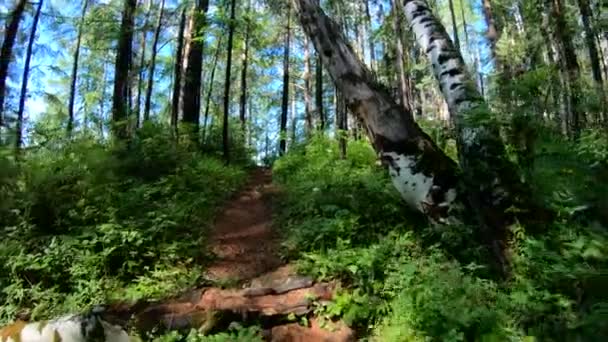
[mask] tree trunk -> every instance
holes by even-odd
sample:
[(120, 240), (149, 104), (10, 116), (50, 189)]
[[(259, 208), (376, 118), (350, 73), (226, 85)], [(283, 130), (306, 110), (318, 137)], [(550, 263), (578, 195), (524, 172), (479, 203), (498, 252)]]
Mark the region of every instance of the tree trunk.
[(311, 83), (311, 65), (309, 44), (310, 44), (308, 37), (305, 34), (304, 41), (304, 71), (303, 75), (304, 83), (304, 97), (305, 109), (306, 131), (307, 136), (309, 137), (313, 131), (314, 127), (312, 112), (312, 106)]
[(290, 121), (291, 119), (290, 131), (291, 135), (290, 140), (290, 147), (296, 144), (297, 138), (297, 121), (298, 121), (296, 105), (297, 99), (297, 90), (295, 82), (292, 82), (291, 86), (292, 86), (291, 96), (290, 111)]
[(368, 27), (367, 32), (368, 30), (369, 36), (368, 34), (368, 39), (370, 54), (370, 67), (373, 72), (376, 68), (376, 58), (374, 40), (372, 37), (372, 30), (371, 15), (369, 5), (369, 0), (362, 0), (364, 1), (365, 11), (365, 16), (366, 24)]
[(137, 0), (125, 0), (124, 7), (116, 56), (114, 83), (112, 113), (112, 125), (114, 136), (119, 139), (123, 139), (127, 138), (127, 119), (128, 111), (127, 104), (129, 81), (129, 72), (132, 50), (132, 46), (134, 19), (134, 14), (136, 7)]
[(572, 33), (568, 28), (568, 24), (566, 20), (564, 12), (565, 8), (561, 0), (546, 0), (551, 2), (551, 16), (554, 21), (553, 30), (554, 39), (558, 45), (560, 54), (560, 67), (565, 79), (568, 97), (569, 130), (570, 136), (576, 138), (580, 133), (582, 116), (580, 110), (580, 90), (578, 82), (580, 70), (577, 58), (572, 41)]
[(315, 99), (316, 111), (318, 116), (319, 122), (318, 128), (322, 133), (325, 129), (326, 121), (324, 110), (323, 99), (323, 62), (323, 58), (320, 53), (317, 53), (317, 59), (315, 67)]
[(0, 127), (4, 126), (4, 104), (6, 92), (6, 80), (8, 75), (9, 67), (12, 57), (12, 51), (17, 34), (19, 26), (27, 1), (25, 0), (19, 0), (16, 6), (11, 13), (5, 32), (4, 40), (0, 52)]
[(483, 12), (487, 27), (486, 37), (489, 41), (492, 55), (496, 67), (498, 70), (500, 64), (496, 57), (496, 44), (500, 36), (500, 29), (497, 24), (493, 13), (492, 8), (491, 0), (482, 0), (482, 4)]
[(596, 35), (591, 25), (590, 19), (592, 18), (591, 9), (589, 5), (589, 0), (578, 0), (578, 6), (580, 11), (584, 29), (586, 43), (588, 50), (593, 77), (596, 84), (597, 94), (601, 101), (603, 109), (602, 110), (602, 120), (606, 123), (608, 111), (608, 103), (606, 95), (604, 91), (603, 84), (602, 70), (600, 62), (597, 44), (595, 39)]
[(215, 73), (217, 67), (220, 51), (222, 40), (223, 35), (220, 35), (218, 39), (216, 50), (211, 71), (209, 83), (207, 87), (206, 102), (205, 107), (203, 124), (202, 131), (202, 142), (204, 145), (206, 138), (206, 131), (209, 114), (210, 106), (211, 95), (212, 95)]
[(463, 24), (463, 28), (465, 40), (465, 47), (468, 53), (470, 54), (469, 48), (470, 48), (469, 40), (468, 27), (465, 12), (465, 4), (466, 0), (460, 0), (461, 13), (461, 17)]
[(456, 188), (458, 179), (455, 163), (444, 154), (413, 120), (411, 113), (406, 113), (403, 107), (396, 104), (385, 88), (376, 82), (372, 74), (356, 56), (339, 31), (337, 24), (327, 17), (313, 0), (297, 0), (300, 21), (306, 33), (313, 42), (318, 53), (323, 55), (325, 66), (332, 77), (336, 86), (343, 95), (349, 109), (364, 122), (369, 136), (374, 147), (388, 167), (394, 184), (409, 205), (436, 220), (443, 221), (453, 214), (450, 211), (458, 201)]
[(85, 0), (82, 9), (78, 30), (77, 40), (75, 49), (74, 53), (72, 71), (70, 86), (69, 100), (68, 105), (68, 115), (67, 132), (68, 136), (71, 136), (74, 124), (74, 108), (76, 93), (78, 70), (80, 51), (81, 42), (83, 31), (83, 25), (88, 5), (88, 0)]
[(510, 162), (500, 137), (498, 126), (493, 120), (489, 108), (477, 91), (472, 80), (468, 74), (460, 52), (454, 47), (441, 23), (433, 15), (424, 0), (404, 0), (406, 17), (412, 27), (422, 51), (425, 51), (432, 64), (434, 75), (439, 82), (441, 91), (446, 99), (457, 134), (457, 142), (460, 162), (467, 191), (468, 202), (476, 215), (481, 226), (483, 238), (493, 249), (504, 272), (506, 272), (507, 262), (503, 257), (509, 227), (514, 221), (514, 215), (509, 209), (513, 207), (529, 209), (528, 197), (529, 193), (527, 187), (521, 183), (516, 166)]
[(141, 52), (140, 59), (138, 67), (138, 74), (137, 95), (136, 104), (134, 112), (136, 119), (135, 127), (137, 128), (140, 126), (141, 102), (142, 95), (143, 91), (144, 75), (144, 70), (146, 50), (148, 28), (149, 24), (149, 19), (151, 12), (152, 4), (152, 0), (147, 0), (148, 9), (147, 7), (144, 23), (142, 28), (141, 43)]
[(391, 5), (393, 8), (393, 29), (396, 35), (395, 48), (395, 57), (399, 75), (400, 93), (401, 103), (407, 113), (412, 113), (412, 102), (409, 95), (411, 93), (408, 80), (406, 75), (404, 54), (403, 33), (401, 23), (403, 9), (399, 1), (400, 0), (391, 0)]
[(458, 35), (458, 31), (456, 18), (453, 4), (453, 0), (449, 0), (448, 2), (449, 4), (449, 8), (452, 22), (453, 32), (453, 39), (455, 47), (459, 50), (460, 48), (460, 43)]
[(144, 116), (143, 118), (144, 122), (149, 121), (150, 115), (151, 99), (154, 81), (155, 68), (157, 52), (157, 47), (160, 35), (162, 24), (162, 16), (163, 18), (165, 0), (161, 0), (158, 19), (153, 40), (149, 70), (148, 77), (148, 82), (146, 92), (145, 104), (144, 109)]
[(247, 12), (245, 32), (244, 41), (244, 49), (242, 58), (241, 79), (240, 111), (239, 115), (241, 123), (241, 127), (242, 133), (245, 138), (246, 134), (246, 115), (247, 93), (247, 79), (248, 63), (249, 51), (250, 29), (251, 1), (249, 1), (248, 6)]
[(187, 64), (184, 75), (184, 81), (182, 105), (182, 122), (186, 124), (188, 140), (196, 146), (198, 139), (198, 133), (200, 114), (200, 93), (202, 69), (203, 49), (203, 39), (199, 35), (201, 34), (206, 22), (206, 15), (209, 5), (209, 0), (197, 0), (195, 8), (193, 12), (193, 28), (190, 33), (189, 48), (187, 59)]
[(283, 87), (281, 111), (280, 122), (280, 137), (279, 154), (282, 155), (286, 152), (286, 134), (289, 96), (289, 68), (290, 48), (291, 32), (290, 28), (291, 10), (291, 4), (289, 2), (287, 12), (287, 24), (285, 38), (283, 60)]
[(174, 79), (172, 97), (171, 124), (173, 128), (174, 133), (177, 133), (177, 124), (179, 115), (180, 101), (180, 96), (182, 72), (183, 52), (184, 34), (186, 26), (186, 10), (184, 9), (181, 14), (180, 25), (179, 25), (177, 42), (175, 63), (174, 68)]
[(338, 136), (340, 159), (346, 159), (347, 147), (348, 126), (347, 123), (347, 110), (344, 95), (336, 88), (336, 135)]
[(224, 102), (223, 125), (222, 135), (223, 139), (223, 150), (224, 158), (226, 163), (230, 163), (229, 136), (229, 107), (230, 101), (231, 71), (233, 43), (233, 38), (235, 27), (235, 12), (236, 0), (232, 0), (230, 10), (230, 19), (228, 41), (227, 50), (226, 73), (225, 77)]
[(43, 3), (43, 1), (39, 0), (35, 15), (33, 19), (33, 22), (26, 53), (23, 71), (22, 84), (18, 109), (15, 146), (17, 154), (19, 152), (22, 144), (23, 117), (27, 95), (27, 90), (29, 77), (30, 65), (33, 49), (34, 42), (36, 38), (36, 32)]

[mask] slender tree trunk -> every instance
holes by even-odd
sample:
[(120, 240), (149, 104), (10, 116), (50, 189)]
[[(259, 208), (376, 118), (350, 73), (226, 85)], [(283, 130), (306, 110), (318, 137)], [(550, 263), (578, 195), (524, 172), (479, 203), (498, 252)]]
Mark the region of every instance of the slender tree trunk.
[(466, 49), (470, 56), (470, 47), (469, 40), (468, 27), (465, 12), (465, 6), (466, 0), (460, 0), (461, 13), (461, 17), (463, 24), (463, 28), (465, 40)]
[(365, 18), (367, 27), (368, 35), (368, 41), (370, 53), (370, 67), (373, 72), (376, 68), (376, 57), (374, 40), (372, 36), (372, 27), (371, 14), (369, 6), (369, 0), (364, 0), (365, 12)]
[(6, 28), (4, 38), (0, 52), (0, 127), (4, 126), (4, 106), (6, 91), (6, 80), (8, 75), (9, 67), (12, 57), (12, 51), (17, 34), (19, 26), (27, 1), (25, 0), (19, 0), (10, 15), (7, 27)]
[(568, 25), (564, 13), (565, 8), (561, 0), (547, 0), (551, 2), (551, 16), (554, 21), (553, 33), (555, 40), (558, 45), (560, 54), (560, 66), (566, 82), (566, 90), (568, 94), (569, 132), (572, 137), (576, 138), (580, 134), (582, 115), (580, 108), (580, 91), (578, 82), (580, 70), (577, 58), (572, 41), (572, 32), (568, 29)]
[(146, 0), (148, 6), (146, 12), (144, 23), (142, 30), (141, 41), (141, 50), (140, 59), (138, 67), (138, 74), (137, 95), (136, 104), (134, 112), (136, 119), (135, 127), (137, 128), (140, 126), (141, 104), (143, 90), (145, 63), (146, 47), (149, 22), (149, 18), (151, 13), (152, 4), (152, 0)]
[(175, 63), (174, 68), (174, 77), (172, 97), (171, 124), (173, 128), (174, 133), (177, 133), (177, 124), (179, 115), (180, 101), (180, 95), (182, 79), (183, 46), (184, 44), (184, 36), (186, 25), (186, 10), (184, 9), (181, 14), (180, 25), (179, 25), (177, 42)]
[(496, 67), (498, 70), (500, 64), (496, 57), (496, 44), (500, 36), (500, 29), (497, 24), (492, 10), (492, 5), (491, 0), (482, 0), (482, 5), (484, 16), (486, 22), (487, 28), (486, 37), (489, 41), (492, 55)]
[(602, 120), (605, 121), (608, 119), (607, 115), (608, 113), (608, 103), (606, 95), (604, 91), (603, 83), (602, 70), (600, 62), (597, 44), (595, 39), (596, 35), (591, 25), (591, 17), (592, 19), (591, 9), (589, 5), (589, 0), (578, 0), (577, 2), (581, 15), (585, 36), (586, 43), (588, 50), (592, 72), (595, 83), (598, 96), (602, 103)]
[(318, 129), (323, 132), (325, 129), (326, 121), (323, 102), (323, 63), (323, 58), (321, 54), (317, 52), (317, 59), (315, 67), (315, 95), (316, 111), (318, 115), (319, 122)]
[(195, 9), (193, 13), (193, 30), (190, 32), (189, 49), (187, 57), (187, 64), (184, 75), (183, 99), (182, 106), (182, 122), (187, 125), (188, 135), (188, 139), (192, 144), (196, 145), (198, 140), (198, 134), (200, 115), (200, 95), (202, 68), (203, 52), (203, 40), (200, 36), (206, 23), (206, 15), (209, 5), (209, 0), (197, 0)]
[(244, 49), (242, 58), (241, 79), (240, 111), (239, 115), (241, 123), (241, 128), (243, 136), (246, 136), (246, 115), (247, 93), (247, 79), (248, 63), (249, 51), (250, 29), (250, 23), (251, 0), (250, 0), (248, 4), (244, 41)]
[(287, 13), (287, 25), (285, 34), (285, 38), (283, 60), (283, 86), (282, 101), (280, 123), (280, 137), (279, 154), (282, 155), (286, 152), (286, 131), (288, 110), (289, 92), (289, 70), (290, 48), (291, 32), (290, 28), (291, 10), (291, 3), (289, 3)]
[(409, 95), (411, 93), (408, 80), (406, 76), (404, 52), (403, 35), (401, 21), (403, 10), (399, 0), (391, 0), (391, 5), (393, 8), (393, 29), (396, 35), (395, 50), (395, 57), (399, 76), (400, 92), (401, 103), (404, 107), (406, 112), (411, 113), (412, 111), (412, 102)]
[(216, 50), (214, 58), (211, 72), (209, 82), (207, 88), (206, 101), (204, 114), (204, 118), (202, 130), (202, 142), (204, 145), (206, 138), (206, 131), (209, 114), (210, 106), (210, 102), (213, 89), (214, 79), (219, 57), (222, 40), (221, 34), (218, 40)]
[(160, 36), (164, 11), (165, 0), (161, 0), (158, 18), (153, 41), (151, 52), (151, 56), (148, 77), (148, 83), (147, 85), (143, 121), (149, 121), (150, 117), (151, 98), (153, 89), (155, 69), (157, 52), (157, 47)]
[(230, 10), (230, 20), (228, 40), (227, 50), (226, 73), (225, 78), (224, 101), (223, 128), (222, 132), (223, 140), (223, 150), (224, 158), (226, 163), (230, 162), (229, 130), (229, 107), (230, 101), (231, 71), (232, 60), (233, 38), (235, 27), (235, 12), (236, 0), (232, 0)]
[(460, 49), (460, 43), (458, 35), (458, 31), (456, 18), (453, 4), (453, 0), (448, 0), (449, 8), (452, 22), (453, 32), (453, 41), (456, 48), (456, 49)]
[(307, 136), (311, 137), (310, 136), (313, 131), (314, 127), (312, 111), (311, 79), (311, 65), (309, 44), (310, 44), (308, 37), (305, 34), (304, 41), (304, 71), (303, 75), (304, 83), (304, 97), (305, 109), (306, 131)]
[(22, 144), (23, 126), (25, 104), (27, 96), (27, 90), (29, 77), (30, 65), (33, 50), (33, 46), (36, 38), (36, 32), (43, 3), (43, 1), (39, 0), (35, 15), (33, 19), (33, 22), (28, 44), (26, 53), (23, 71), (22, 84), (19, 103), (17, 119), (16, 136), (15, 146), (17, 154), (19, 152)]
[(345, 96), (336, 88), (335, 95), (336, 93), (336, 134), (338, 138), (340, 158), (342, 159), (346, 159), (347, 147), (347, 137), (348, 133), (347, 118), (347, 110), (345, 100)]
[(74, 108), (76, 93), (78, 70), (80, 51), (81, 41), (83, 32), (84, 20), (86, 13), (88, 5), (88, 0), (84, 0), (78, 29), (78, 33), (76, 45), (73, 60), (72, 73), (70, 85), (70, 90), (68, 106), (68, 115), (67, 132), (68, 136), (71, 136), (74, 124)]
[(112, 125), (114, 136), (119, 139), (123, 139), (127, 138), (127, 126), (126, 122), (128, 113), (127, 103), (128, 99), (129, 78), (130, 74), (129, 71), (132, 52), (132, 42), (133, 36), (134, 16), (137, 0), (125, 0), (124, 7), (116, 56), (113, 97), (112, 114)]
[(291, 113), (290, 118), (291, 121), (290, 130), (291, 135), (290, 140), (290, 147), (296, 144), (297, 138), (297, 122), (298, 120), (296, 107), (297, 97), (297, 90), (295, 82), (292, 82), (291, 86), (292, 86), (291, 96), (290, 113)]

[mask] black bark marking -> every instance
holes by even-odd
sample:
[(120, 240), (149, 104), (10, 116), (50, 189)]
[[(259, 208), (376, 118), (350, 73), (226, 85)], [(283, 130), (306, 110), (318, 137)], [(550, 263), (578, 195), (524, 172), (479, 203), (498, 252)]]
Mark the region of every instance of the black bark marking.
[(451, 89), (449, 90), (455, 90), (457, 88), (462, 86), (463, 84), (458, 82), (456, 83), (452, 83), (449, 88)]
[(447, 53), (443, 53), (438, 56), (438, 61), (440, 64), (444, 64), (448, 61), (454, 59), (458, 59), (458, 57), (454, 54), (449, 52)]
[(436, 47), (435, 45), (430, 44), (426, 51), (427, 54), (431, 53)]
[(419, 20), (418, 24), (420, 25), (431, 22), (432, 24), (433, 20), (431, 18), (427, 17), (423, 17), (423, 18)]
[(441, 72), (440, 77), (445, 77), (443, 76), (449, 75), (450, 77), (454, 77), (458, 75), (460, 75), (463, 73), (457, 68), (452, 68)]

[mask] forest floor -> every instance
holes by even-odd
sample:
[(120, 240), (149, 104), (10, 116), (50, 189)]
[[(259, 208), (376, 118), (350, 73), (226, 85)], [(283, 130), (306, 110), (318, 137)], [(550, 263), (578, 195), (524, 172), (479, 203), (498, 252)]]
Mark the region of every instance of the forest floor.
[[(207, 268), (206, 276), (215, 286), (196, 289), (179, 297), (149, 306), (135, 314), (139, 331), (149, 331), (154, 324), (170, 330), (196, 328), (205, 333), (223, 331), (231, 327), (252, 324), (261, 325), (263, 338), (270, 341), (355, 341), (352, 330), (340, 322), (328, 322), (314, 317), (313, 309), (316, 305), (331, 302), (336, 283), (315, 283), (311, 278), (298, 275), (293, 266), (282, 261), (280, 256), (281, 236), (274, 229), (272, 222), (272, 194), (279, 190), (272, 184), (271, 170), (259, 168), (253, 171), (244, 189), (226, 203), (213, 225), (210, 236), (209, 247), (215, 258)], [(297, 316), (306, 317), (304, 326), (294, 321)]]

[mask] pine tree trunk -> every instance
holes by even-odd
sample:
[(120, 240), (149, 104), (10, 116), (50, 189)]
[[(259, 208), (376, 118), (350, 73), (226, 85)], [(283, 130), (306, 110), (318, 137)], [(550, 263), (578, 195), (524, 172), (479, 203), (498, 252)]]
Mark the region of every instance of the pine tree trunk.
[(144, 80), (145, 60), (147, 40), (147, 36), (149, 23), (149, 19), (151, 12), (152, 4), (152, 0), (147, 0), (147, 8), (141, 36), (141, 50), (140, 59), (138, 67), (137, 97), (136, 102), (134, 113), (136, 120), (135, 127), (137, 128), (140, 126), (141, 104), (143, 89)]
[(125, 0), (124, 7), (116, 56), (114, 83), (112, 111), (112, 125), (114, 136), (119, 139), (126, 139), (127, 137), (128, 94), (129, 80), (130, 73), (129, 73), (132, 50), (132, 46), (134, 19), (137, 0)]
[(315, 97), (316, 111), (318, 116), (319, 122), (318, 128), (322, 133), (325, 129), (326, 121), (324, 110), (323, 99), (323, 58), (321, 54), (317, 52), (317, 59), (315, 67)]
[(15, 40), (18, 32), (19, 26), (27, 1), (25, 0), (19, 0), (9, 17), (8, 24), (5, 30), (4, 38), (0, 52), (0, 127), (5, 126), (4, 113), (4, 107), (6, 92), (6, 82), (9, 70), (9, 66), (13, 56), (12, 52)]
[(458, 31), (456, 18), (453, 4), (453, 0), (448, 0), (449, 8), (452, 22), (453, 32), (453, 41), (455, 46), (459, 51), (460, 47), (460, 43), (458, 35)]
[(403, 9), (399, 1), (400, 0), (391, 0), (391, 4), (393, 11), (393, 29), (396, 35), (395, 44), (395, 58), (398, 69), (399, 78), (401, 103), (407, 113), (412, 113), (413, 108), (410, 96), (411, 92), (406, 74), (405, 65), (403, 34), (401, 23)]
[(304, 71), (303, 75), (304, 83), (304, 97), (305, 109), (306, 131), (307, 136), (310, 137), (314, 129), (312, 110), (311, 80), (311, 69), (310, 50), (309, 45), (310, 43), (308, 38), (305, 34), (304, 41)]
[(368, 26), (367, 30), (369, 34), (368, 35), (368, 39), (370, 54), (370, 67), (373, 72), (376, 68), (376, 58), (374, 40), (372, 37), (372, 31), (371, 14), (369, 6), (369, 1), (371, 0), (363, 0), (365, 8), (365, 15), (366, 25)]
[(197, 0), (195, 9), (193, 13), (193, 28), (190, 33), (189, 48), (187, 56), (187, 64), (184, 75), (184, 82), (182, 104), (182, 121), (185, 125), (189, 142), (193, 145), (197, 145), (200, 114), (200, 95), (204, 39), (199, 36), (205, 27), (206, 19), (206, 15), (209, 5), (209, 0)]
[(608, 118), (607, 116), (608, 112), (608, 100), (604, 91), (602, 72), (597, 44), (595, 39), (596, 35), (591, 25), (591, 17), (592, 19), (591, 9), (589, 4), (589, 0), (577, 0), (585, 33), (585, 39), (588, 50), (592, 72), (593, 78), (596, 84), (597, 94), (601, 101), (603, 109), (602, 110), (602, 119), (605, 123)]
[(492, 8), (491, 0), (482, 0), (482, 4), (483, 12), (487, 27), (486, 37), (489, 41), (492, 55), (496, 68), (496, 69), (500, 69), (499, 65), (501, 65), (497, 59), (496, 48), (496, 44), (500, 36), (500, 29), (497, 24), (493, 13)]
[(203, 124), (202, 131), (202, 144), (205, 144), (206, 138), (206, 132), (209, 114), (210, 106), (210, 102), (213, 89), (214, 79), (219, 57), (222, 40), (221, 34), (218, 40), (216, 50), (214, 58), (211, 72), (209, 82), (207, 87), (206, 102), (205, 107)]
[(551, 16), (554, 21), (553, 30), (554, 38), (559, 47), (560, 59), (560, 67), (566, 83), (567, 101), (568, 112), (569, 116), (568, 120), (569, 124), (568, 129), (569, 135), (575, 138), (580, 134), (581, 122), (583, 118), (580, 109), (580, 91), (578, 82), (580, 70), (577, 58), (572, 41), (572, 33), (568, 27), (564, 12), (565, 8), (561, 0), (546, 0), (550, 2)]
[(78, 30), (77, 40), (73, 58), (72, 73), (71, 77), (69, 98), (68, 107), (68, 115), (67, 132), (68, 136), (71, 136), (74, 124), (74, 120), (75, 116), (74, 112), (74, 108), (76, 93), (77, 82), (79, 61), (81, 41), (83, 32), (83, 28), (84, 20), (86, 13), (88, 5), (88, 0), (84, 0)]
[(23, 125), (23, 119), (27, 94), (27, 90), (29, 77), (31, 57), (32, 57), (33, 47), (36, 37), (36, 32), (43, 3), (43, 0), (39, 0), (37, 8), (34, 17), (25, 57), (25, 61), (23, 70), (22, 83), (17, 116), (16, 135), (15, 147), (18, 154), (22, 145)]
[(180, 93), (182, 80), (182, 65), (183, 57), (184, 35), (186, 27), (186, 10), (184, 9), (181, 14), (180, 25), (179, 25), (175, 60), (174, 71), (174, 78), (172, 96), (172, 106), (170, 123), (173, 128), (174, 133), (177, 133), (177, 124), (179, 115), (180, 101)]
[(287, 131), (286, 131), (288, 111), (289, 91), (289, 72), (290, 50), (291, 31), (290, 27), (291, 11), (291, 3), (289, 3), (287, 13), (287, 24), (285, 38), (283, 60), (283, 87), (281, 111), (280, 124), (280, 133), (279, 154), (282, 155), (286, 152), (286, 137)]
[(149, 121), (150, 117), (151, 99), (154, 81), (155, 67), (156, 65), (157, 47), (160, 36), (164, 11), (165, 0), (161, 0), (158, 19), (153, 40), (149, 70), (148, 75), (148, 82), (146, 91), (146, 95), (144, 109), (144, 114), (143, 118), (144, 122)]
[(230, 162), (229, 130), (229, 107), (230, 101), (231, 71), (232, 60), (233, 38), (235, 27), (235, 12), (236, 0), (232, 0), (230, 10), (230, 19), (228, 41), (227, 50), (226, 73), (225, 77), (224, 102), (223, 125), (222, 135), (223, 139), (223, 150), (224, 158), (226, 163)]
[(469, 41), (468, 27), (465, 12), (465, 4), (466, 0), (460, 0), (461, 13), (461, 17), (463, 24), (463, 28), (465, 40), (465, 47), (468, 53), (470, 54), (470, 49), (469, 51), (470, 46)]
[(291, 135), (290, 140), (290, 148), (296, 144), (297, 136), (297, 120), (298, 122), (296, 104), (297, 100), (297, 96), (296, 85), (293, 81), (291, 85), (292, 87), (291, 95), (290, 114), (290, 123), (291, 121), (290, 130)]
[(241, 123), (241, 129), (243, 136), (246, 136), (246, 115), (247, 93), (247, 79), (248, 65), (249, 51), (250, 29), (250, 22), (251, 0), (250, 0), (248, 4), (248, 8), (246, 22), (244, 41), (244, 49), (242, 58), (241, 79), (240, 111), (239, 115)]

